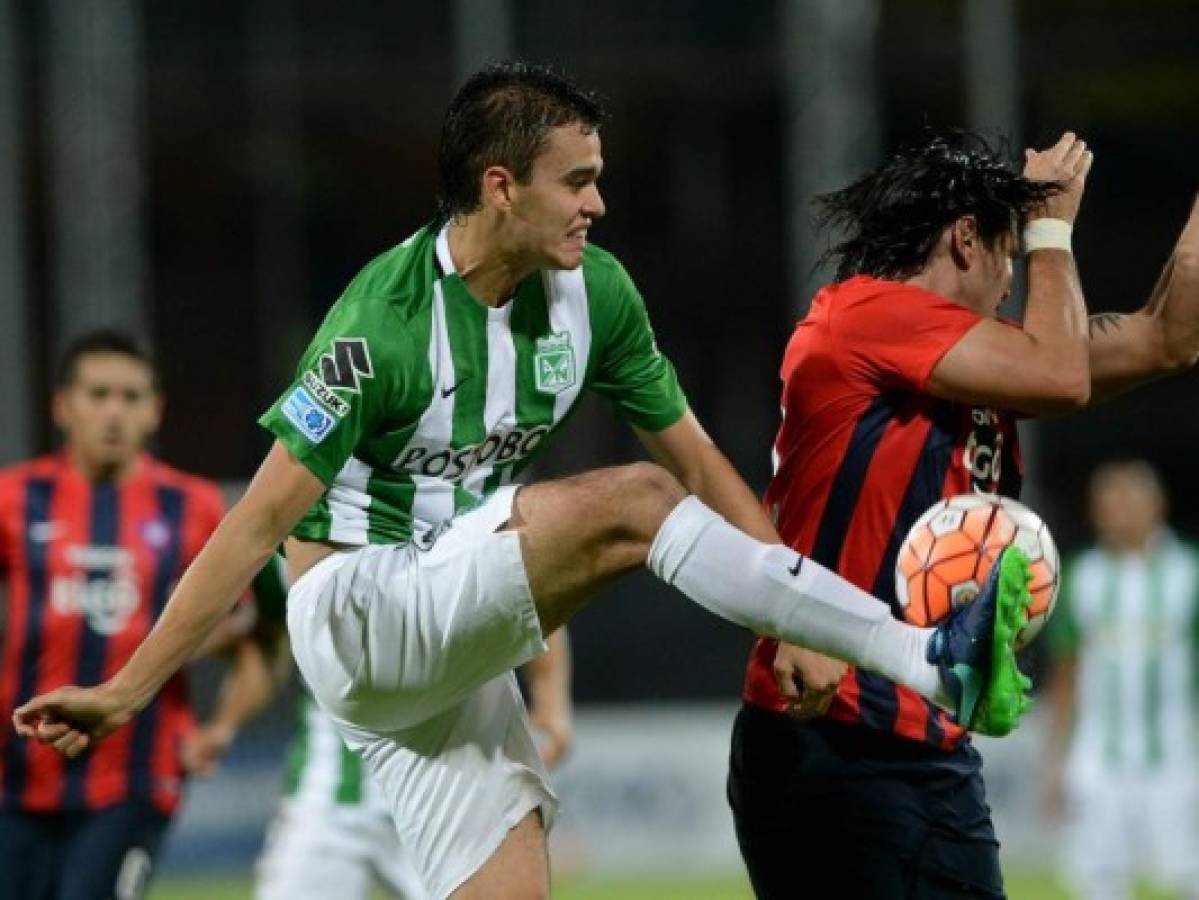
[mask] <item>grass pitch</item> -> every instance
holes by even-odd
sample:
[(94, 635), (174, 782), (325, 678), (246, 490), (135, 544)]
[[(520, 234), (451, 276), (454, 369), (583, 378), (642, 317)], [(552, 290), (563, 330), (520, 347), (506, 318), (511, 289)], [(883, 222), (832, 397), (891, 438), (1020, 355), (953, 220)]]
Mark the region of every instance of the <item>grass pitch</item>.
[[(735, 873), (727, 876), (690, 879), (685, 877), (653, 876), (610, 878), (597, 876), (575, 877), (555, 885), (554, 896), (557, 900), (754, 900), (746, 878)], [(253, 896), (249, 877), (236, 877), (177, 877), (160, 879), (149, 892), (149, 900), (249, 900)], [(1006, 875), (1009, 900), (1071, 900), (1071, 894), (1056, 883), (1052, 876), (1044, 873), (1017, 872)], [(1140, 900), (1168, 900), (1172, 895), (1141, 888), (1135, 896)], [(377, 892), (371, 900), (386, 900), (387, 894)], [(797, 883), (802, 883), (802, 876), (797, 874)]]

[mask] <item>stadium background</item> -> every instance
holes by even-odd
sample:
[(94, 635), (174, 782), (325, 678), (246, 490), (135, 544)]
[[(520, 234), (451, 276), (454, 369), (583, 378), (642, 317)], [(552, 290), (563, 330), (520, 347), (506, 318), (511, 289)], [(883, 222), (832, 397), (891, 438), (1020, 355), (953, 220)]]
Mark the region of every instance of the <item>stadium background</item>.
[[(842, 182), (927, 125), (971, 125), (1011, 137), (1016, 147), (1050, 141), (1067, 127), (1084, 134), (1097, 156), (1075, 242), (1091, 311), (1131, 310), (1143, 301), (1199, 183), (1199, 7), (1190, 0), (752, 0), (607, 0), (457, 0), (445, 3), (285, 0), (153, 3), (130, 0), (0, 0), (0, 371), (5, 397), (0, 464), (53, 446), (47, 410), (53, 360), (65, 341), (88, 325), (121, 324), (147, 336), (160, 355), (169, 410), (157, 449), (169, 462), (237, 486), (249, 476), (268, 443), (252, 421), (273, 399), (322, 313), (362, 263), (406, 236), (432, 215), (436, 140), (444, 108), (463, 75), (489, 60), (514, 56), (558, 64), (608, 97), (613, 120), (604, 130), (606, 216), (592, 237), (622, 258), (647, 298), (662, 349), (671, 356), (701, 421), (755, 488), (764, 488), (777, 412), (777, 368), (787, 336), (819, 274), (805, 198)], [(648, 818), (667, 830), (695, 817), (620, 736), (649, 730), (662, 735), (653, 758), (688, 755), (687, 728), (695, 728), (719, 807), (724, 730), (737, 697), (749, 639), (640, 576), (622, 583), (578, 619), (572, 631), (581, 732), (575, 772), (562, 776), (585, 808), (604, 780), (640, 770), (594, 805), (607, 826)], [(1067, 550), (1088, 538), (1081, 513), (1084, 481), (1095, 462), (1113, 455), (1143, 455), (1163, 469), (1173, 497), (1175, 524), (1197, 534), (1193, 374), (1072, 419), (1028, 425), (1029, 495)], [(217, 781), (197, 787), (156, 896), (183, 896), (178, 879), (216, 878), (238, 896), (278, 782), (279, 749), (292, 723), (288, 696), (248, 732)], [(1016, 742), (986, 748), (1001, 836), (1013, 858), (1012, 897), (1054, 896), (1035, 873), (1049, 864), (1024, 761), (1040, 752), (1036, 721)], [(615, 896), (608, 880), (587, 895), (589, 878), (648, 879), (645, 896), (669, 897), (666, 879), (729, 859), (725, 850), (708, 854), (683, 844), (650, 864), (574, 834), (564, 852), (578, 896)], [(540, 467), (543, 476), (639, 456), (631, 434), (593, 403)], [(737, 881), (715, 881), (710, 896), (745, 896)], [(198, 896), (216, 896), (215, 882), (202, 882)], [(702, 897), (694, 883), (677, 896)]]

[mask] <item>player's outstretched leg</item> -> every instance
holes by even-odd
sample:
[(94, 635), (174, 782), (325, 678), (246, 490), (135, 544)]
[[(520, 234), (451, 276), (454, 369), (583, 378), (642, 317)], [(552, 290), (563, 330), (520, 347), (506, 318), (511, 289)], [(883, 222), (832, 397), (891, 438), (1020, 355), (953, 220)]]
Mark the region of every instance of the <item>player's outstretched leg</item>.
[(944, 686), (955, 708), (955, 720), (982, 734), (1002, 736), (1012, 731), (1033, 702), (1027, 696), (1032, 682), (1018, 669), (1014, 648), (1015, 637), (1027, 623), (1026, 611), (1032, 600), (1027, 588), (1031, 578), (1028, 558), (1017, 547), (1008, 547), (992, 567), (982, 591), (974, 601), (959, 609), (934, 633), (928, 648), (928, 659), (940, 669)]
[(509, 527), (519, 531), (526, 572), (545, 634), (567, 621), (599, 587), (623, 573), (643, 565), (709, 611), (753, 631), (814, 649), (869, 669), (912, 688), (938, 703), (946, 698), (938, 668), (927, 660), (927, 646), (934, 629), (916, 628), (894, 619), (888, 606), (820, 565), (781, 545), (760, 542), (739, 531), (685, 490), (663, 467), (644, 463), (602, 470), (522, 489), (517, 496)]

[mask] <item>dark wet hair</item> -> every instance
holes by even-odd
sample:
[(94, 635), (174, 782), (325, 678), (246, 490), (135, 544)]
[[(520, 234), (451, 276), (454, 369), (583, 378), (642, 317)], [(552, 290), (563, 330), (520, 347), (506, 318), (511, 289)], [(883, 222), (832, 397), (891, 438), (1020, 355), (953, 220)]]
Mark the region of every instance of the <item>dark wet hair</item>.
[(438, 217), (441, 222), (476, 211), (481, 206), (481, 176), (488, 166), (500, 164), (511, 170), (518, 181), (527, 181), (536, 158), (545, 148), (552, 128), (576, 123), (589, 132), (598, 128), (607, 118), (600, 97), (582, 89), (549, 67), (516, 61), (492, 65), (471, 76), (453, 98), (443, 125), (438, 156)]
[(990, 246), (1001, 235), (1021, 230), (1030, 210), (1062, 188), (1054, 183), (1029, 181), (1016, 172), (997, 149), (979, 134), (958, 130), (933, 134), (922, 144), (905, 147), (877, 168), (843, 189), (815, 197), (818, 225), (843, 237), (826, 251), (819, 262), (835, 261), (837, 281), (861, 274), (896, 280), (910, 277), (923, 269), (946, 226), (963, 216), (974, 215), (981, 239)]
[(57, 383), (59, 387), (68, 387), (73, 384), (78, 374), (79, 362), (84, 356), (102, 353), (113, 353), (130, 357), (148, 368), (154, 388), (158, 389), (158, 376), (156, 367), (152, 356), (138, 340), (128, 333), (112, 329), (97, 329), (78, 335), (69, 343), (60, 360), (57, 372)]

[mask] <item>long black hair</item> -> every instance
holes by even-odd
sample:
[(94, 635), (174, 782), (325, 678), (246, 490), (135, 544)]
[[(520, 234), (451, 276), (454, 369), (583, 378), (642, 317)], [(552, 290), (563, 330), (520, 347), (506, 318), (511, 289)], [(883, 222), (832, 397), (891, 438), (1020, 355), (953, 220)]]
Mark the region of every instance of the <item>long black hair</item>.
[(1057, 183), (1029, 181), (1014, 170), (985, 138), (973, 132), (955, 130), (931, 134), (925, 142), (901, 149), (886, 162), (843, 189), (816, 197), (817, 224), (844, 237), (827, 249), (820, 262), (835, 261), (837, 281), (862, 274), (899, 281), (923, 270), (945, 227), (964, 215), (974, 215), (981, 240), (990, 246), (1001, 235), (1020, 231), (1030, 210), (1061, 189)]
[(510, 169), (519, 182), (527, 181), (535, 158), (544, 150), (552, 128), (576, 123), (588, 132), (598, 128), (607, 117), (599, 95), (582, 89), (550, 67), (516, 61), (492, 65), (471, 76), (453, 98), (443, 125), (438, 156), (439, 189), (437, 218), (441, 221), (473, 212), (481, 206), (481, 175), (489, 165), (502, 165)]

